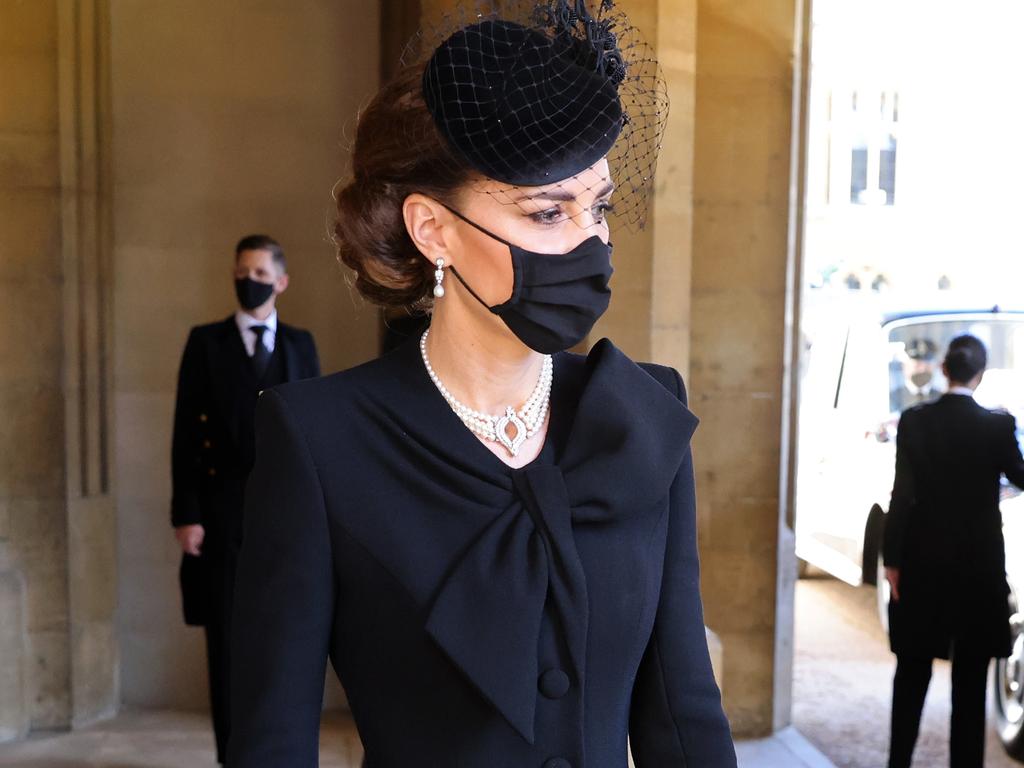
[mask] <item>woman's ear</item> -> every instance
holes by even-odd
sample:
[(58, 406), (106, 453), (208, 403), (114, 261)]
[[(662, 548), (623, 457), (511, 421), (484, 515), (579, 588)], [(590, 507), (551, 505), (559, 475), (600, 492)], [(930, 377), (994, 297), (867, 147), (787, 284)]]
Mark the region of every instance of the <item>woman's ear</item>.
[(453, 230), (449, 225), (450, 216), (445, 208), (433, 198), (414, 192), (406, 198), (403, 204), (403, 217), (407, 231), (415, 246), (431, 264), (435, 264), (438, 258), (444, 258), (446, 265), (452, 264), (450, 244)]

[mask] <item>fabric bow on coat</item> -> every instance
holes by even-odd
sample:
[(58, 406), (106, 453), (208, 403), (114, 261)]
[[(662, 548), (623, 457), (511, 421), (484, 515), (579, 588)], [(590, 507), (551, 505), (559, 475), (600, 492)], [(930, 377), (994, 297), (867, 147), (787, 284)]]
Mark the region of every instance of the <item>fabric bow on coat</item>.
[(666, 496), (686, 453), (699, 420), (660, 383), (603, 339), (587, 358), (590, 377), (571, 427), (564, 454), (556, 463), (536, 461), (511, 473), (515, 502), (499, 514), (462, 553), (446, 576), (427, 615), (425, 628), (442, 649), (524, 739), (533, 744), (538, 670), (537, 650), (546, 600), (550, 602), (562, 629), (577, 680), (584, 680), (588, 614), (587, 585), (574, 537), (574, 529), (645, 510)]

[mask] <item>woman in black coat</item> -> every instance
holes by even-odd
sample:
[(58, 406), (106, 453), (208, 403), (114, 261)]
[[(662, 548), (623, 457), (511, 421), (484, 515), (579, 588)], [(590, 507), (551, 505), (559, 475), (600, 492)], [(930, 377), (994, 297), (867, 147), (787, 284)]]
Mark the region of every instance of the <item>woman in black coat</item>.
[[(364, 295), (384, 306), (433, 305), (429, 332), (380, 359), (337, 375), (268, 390), (258, 404), (257, 460), (247, 491), (246, 524), (236, 596), (230, 767), (316, 766), (324, 668), (328, 655), (345, 689), (370, 768), (626, 768), (628, 735), (638, 768), (735, 768), (734, 749), (709, 660), (700, 599), (690, 438), (697, 424), (676, 371), (634, 363), (605, 339), (585, 357), (563, 351), (581, 342), (608, 304), (611, 250), (606, 219), (614, 182), (628, 187), (621, 198), (627, 212), (640, 211), (654, 162), (639, 151), (651, 111), (623, 104), (623, 88), (648, 108), (663, 96), (628, 78), (629, 52), (618, 51), (607, 24), (561, 2), (563, 12), (524, 23), (487, 18), (451, 33), (426, 62), (407, 67), (361, 114), (353, 155), (353, 180), (338, 194), (338, 249)], [(615, 146), (633, 154), (617, 176), (606, 157)], [(635, 76), (652, 62), (636, 59)]]
[(897, 437), (896, 475), (884, 538), (884, 561), (892, 595), (889, 608), (891, 649), (898, 656), (893, 693), (890, 768), (909, 768), (934, 658), (952, 659), (952, 708), (950, 752), (952, 768), (981, 768), (983, 764), (987, 668), (992, 657), (1007, 657), (1011, 651), (1007, 581), (999, 499), (1001, 475), (1024, 488), (1024, 463), (1017, 440), (1014, 417), (1006, 412), (986, 410), (972, 398), (988, 363), (983, 343), (971, 335), (953, 339), (942, 368), (950, 382), (949, 392), (937, 401), (912, 407), (901, 416)]

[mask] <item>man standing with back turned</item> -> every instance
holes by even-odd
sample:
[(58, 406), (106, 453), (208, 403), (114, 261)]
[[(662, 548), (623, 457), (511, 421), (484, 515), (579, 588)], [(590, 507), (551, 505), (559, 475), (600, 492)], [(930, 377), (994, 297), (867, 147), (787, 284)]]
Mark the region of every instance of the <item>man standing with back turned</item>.
[(895, 480), (884, 533), (883, 554), (891, 595), (889, 610), (891, 648), (897, 658), (893, 687), (889, 768), (910, 768), (934, 659), (951, 659), (952, 711), (950, 726), (950, 768), (984, 768), (986, 675), (992, 658), (1006, 658), (1011, 652), (1010, 615), (1000, 503), (1000, 476), (1024, 489), (1024, 459), (1017, 441), (1015, 418), (1007, 412), (987, 410), (973, 399), (987, 367), (987, 351), (980, 339), (966, 334), (953, 339), (941, 368), (949, 381), (949, 391), (938, 400), (912, 407), (903, 413), (898, 427)]
[(319, 360), (311, 333), (279, 322), (275, 302), (289, 282), (283, 250), (275, 240), (263, 235), (249, 235), (236, 244), (234, 282), (240, 309), (222, 321), (194, 327), (186, 343), (179, 374), (172, 446), (172, 524), (183, 552), (180, 574), (185, 623), (206, 628), (211, 708), (219, 763), (225, 761), (229, 719), (228, 639), (235, 566), (241, 542), (244, 487), (254, 459), (254, 413), (259, 392), (276, 384), (320, 375)]

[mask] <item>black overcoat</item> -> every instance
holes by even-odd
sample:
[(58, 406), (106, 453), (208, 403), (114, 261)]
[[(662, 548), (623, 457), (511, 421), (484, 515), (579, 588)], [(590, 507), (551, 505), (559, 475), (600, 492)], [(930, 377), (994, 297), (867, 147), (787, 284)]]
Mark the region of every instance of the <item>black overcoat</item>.
[(988, 411), (969, 396), (952, 394), (904, 412), (898, 427), (895, 483), (886, 522), (883, 550), (885, 566), (900, 568), (899, 600), (889, 602), (890, 640), (894, 653), (948, 659), (955, 645), (991, 657), (1006, 657), (1010, 651), (1009, 607), (1000, 501), (1000, 478), (1003, 474), (1017, 486), (1024, 486), (1024, 464), (1016, 437), (1014, 416), (1000, 411)]
[[(205, 535), (201, 557), (183, 555), (180, 572), (184, 618), (191, 625), (205, 625), (213, 599), (219, 605), (221, 596), (211, 596), (211, 580), (220, 581), (224, 558), (229, 547), (236, 547), (241, 535), (241, 518), (245, 482), (253, 461), (253, 421), (259, 385), (253, 373), (233, 314), (221, 321), (192, 328), (182, 356), (178, 379), (172, 443), (172, 480), (171, 525), (203, 524)], [(275, 379), (290, 381), (319, 375), (319, 359), (311, 333), (278, 321), (273, 358), (267, 370), (276, 372)]]
[(264, 391), (257, 408), (257, 458), (248, 489), (233, 629), (231, 768), (315, 767), (324, 673), (328, 655), (344, 687), (366, 752), (366, 768), (626, 768), (627, 733), (639, 768), (733, 768), (737, 761), (709, 659), (699, 589), (693, 474), (689, 442), (698, 420), (686, 409), (682, 381), (672, 369), (634, 364), (605, 339), (587, 356), (556, 354), (549, 429), (542, 454), (523, 469), (510, 469), (464, 427), (427, 376), (415, 339), (375, 362), (332, 376)]

